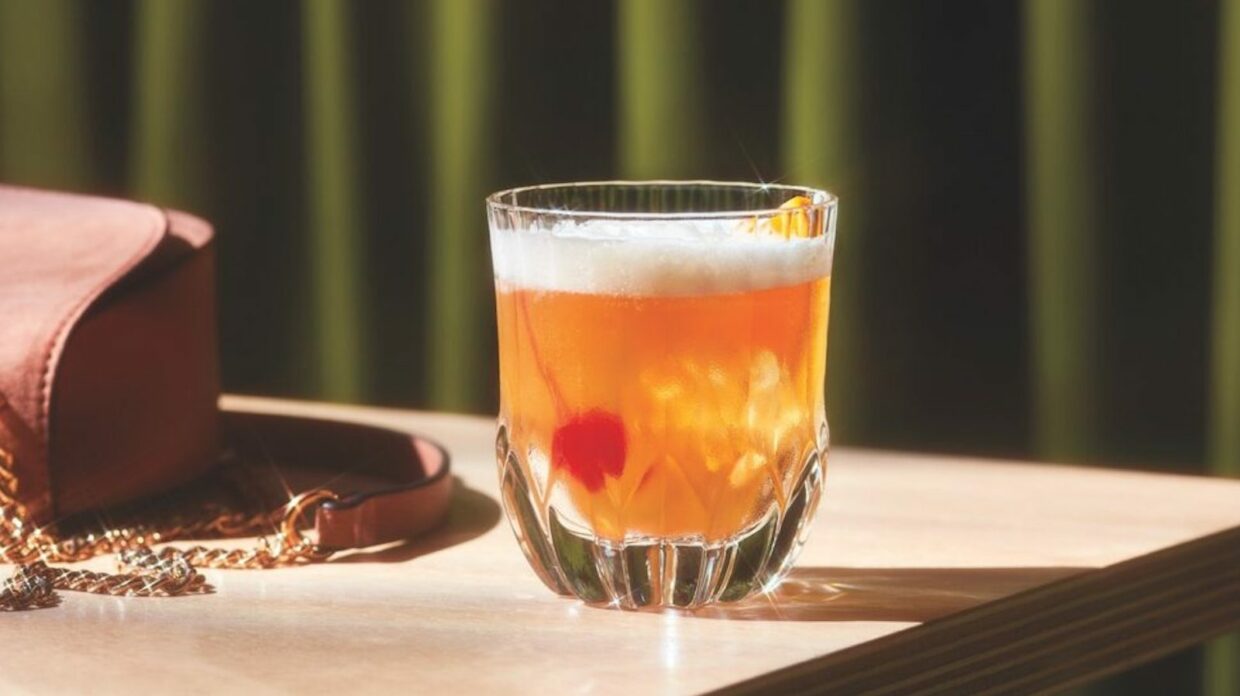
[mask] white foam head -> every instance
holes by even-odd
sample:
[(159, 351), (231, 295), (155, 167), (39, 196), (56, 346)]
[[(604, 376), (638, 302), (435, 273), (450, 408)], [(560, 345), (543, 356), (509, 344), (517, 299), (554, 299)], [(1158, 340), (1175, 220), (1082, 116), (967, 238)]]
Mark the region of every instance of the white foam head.
[(502, 288), (523, 288), (597, 294), (653, 296), (683, 296), (731, 293), (793, 285), (825, 277), (831, 273), (833, 235), (789, 239), (752, 228), (739, 220), (562, 220), (549, 228), (491, 229), (491, 248), (496, 279)]

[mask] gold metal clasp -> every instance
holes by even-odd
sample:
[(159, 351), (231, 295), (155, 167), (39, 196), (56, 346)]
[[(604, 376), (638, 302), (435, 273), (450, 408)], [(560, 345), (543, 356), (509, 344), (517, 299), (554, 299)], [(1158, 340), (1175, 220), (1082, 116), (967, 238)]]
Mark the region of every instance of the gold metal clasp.
[(325, 502), (338, 501), (338, 495), (327, 489), (319, 488), (296, 495), (286, 504), (280, 528), (282, 539), (292, 553), (318, 558), (325, 557), (331, 553), (322, 549), (303, 534), (300, 522), (302, 517)]

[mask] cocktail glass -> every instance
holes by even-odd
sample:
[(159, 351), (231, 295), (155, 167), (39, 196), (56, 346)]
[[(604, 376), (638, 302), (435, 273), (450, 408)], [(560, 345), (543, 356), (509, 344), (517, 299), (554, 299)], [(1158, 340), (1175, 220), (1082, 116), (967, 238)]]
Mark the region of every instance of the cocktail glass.
[(501, 402), (496, 446), (504, 509), (535, 573), (555, 592), (622, 607), (670, 606), (686, 608), (738, 600), (777, 583), (792, 565), (809, 530), (822, 490), (829, 442), (824, 389), (829, 298), (837, 199), (825, 191), (799, 187), (740, 183), (656, 181), (580, 183), (527, 187), (498, 192), (487, 199), (497, 303)]

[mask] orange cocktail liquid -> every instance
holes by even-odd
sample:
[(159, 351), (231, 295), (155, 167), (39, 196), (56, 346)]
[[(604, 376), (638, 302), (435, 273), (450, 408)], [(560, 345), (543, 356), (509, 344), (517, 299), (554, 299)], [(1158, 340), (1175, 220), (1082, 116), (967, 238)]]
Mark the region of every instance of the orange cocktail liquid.
[(497, 292), (501, 386), (501, 419), (507, 424), (513, 448), (530, 462), (533, 502), (576, 521), (602, 540), (624, 541), (645, 537), (729, 540), (761, 521), (775, 505), (782, 506), (825, 427), (824, 382), (830, 279), (826, 276), (797, 284), (725, 294), (658, 296), (593, 294), (500, 286)]

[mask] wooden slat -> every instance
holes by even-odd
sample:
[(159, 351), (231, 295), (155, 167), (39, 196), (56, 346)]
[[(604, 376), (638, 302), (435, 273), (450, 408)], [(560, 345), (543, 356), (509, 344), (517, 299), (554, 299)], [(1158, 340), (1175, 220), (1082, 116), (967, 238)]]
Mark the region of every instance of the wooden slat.
[(427, 234), (431, 252), (429, 298), (431, 305), (430, 356), (427, 376), (434, 406), (449, 410), (474, 410), (484, 401), (483, 341), (494, 341), (483, 320), (491, 297), (487, 249), (487, 232), (483, 201), (492, 175), (487, 169), (492, 145), (491, 135), (501, 105), (494, 104), (493, 46), (498, 34), (494, 30), (500, 7), (489, 0), (436, 0), (430, 5), (431, 21), (426, 33), (431, 53), (431, 102), (432, 210)]
[(1035, 444), (1040, 456), (1058, 460), (1083, 460), (1093, 455), (1097, 426), (1097, 264), (1098, 218), (1093, 134), (1091, 37), (1093, 0), (1025, 0), (1025, 89), (1028, 175), (1025, 207), (1028, 214), (1034, 432)]
[(354, 113), (358, 103), (354, 85), (349, 4), (341, 0), (310, 0), (301, 6), (305, 61), (303, 82), (307, 189), (314, 327), (319, 393), (323, 398), (341, 401), (358, 401), (366, 391), (365, 358), (367, 315), (362, 272), (364, 225), (359, 194), (361, 171)]
[[(1240, 189), (1240, 0), (1220, 1), (1218, 89), (1216, 136), (1215, 229), (1212, 312), (1212, 360), (1209, 380), (1211, 401), (1209, 434), (1211, 470), (1218, 474), (1240, 476), (1240, 272)], [(1214, 642), (1207, 647), (1205, 683), (1209, 696), (1229, 696), (1240, 692), (1240, 632)]]
[(209, 197), (209, 185), (204, 173), (209, 161), (206, 116), (208, 111), (201, 86), (205, 78), (207, 4), (191, 0), (142, 0), (135, 5), (136, 41), (134, 92), (135, 103), (131, 147), (131, 191), (135, 197), (171, 207), (201, 211)]
[(660, 0), (625, 0), (617, 3), (620, 139), (619, 154), (621, 176), (632, 179), (709, 178), (702, 166), (705, 121), (701, 88), (705, 74), (700, 36), (701, 22), (699, 11), (710, 11), (698, 0), (667, 2)]
[(38, 2), (0, 2), (0, 175), (6, 182), (62, 189), (86, 190), (96, 182), (94, 161), (91, 156), (90, 114), (86, 88), (88, 76), (84, 53), (85, 4), (71, 0), (46, 0)]

